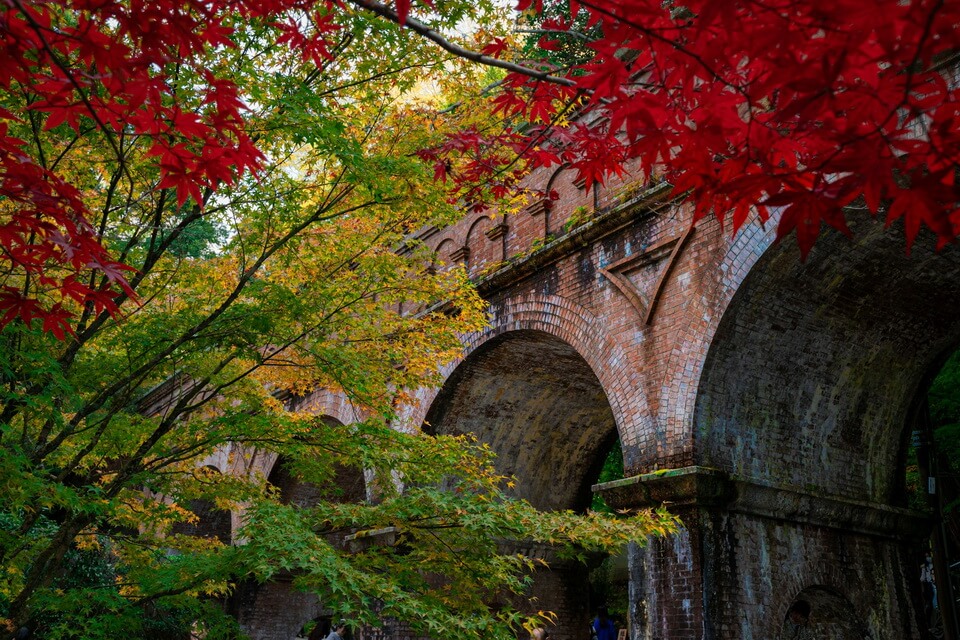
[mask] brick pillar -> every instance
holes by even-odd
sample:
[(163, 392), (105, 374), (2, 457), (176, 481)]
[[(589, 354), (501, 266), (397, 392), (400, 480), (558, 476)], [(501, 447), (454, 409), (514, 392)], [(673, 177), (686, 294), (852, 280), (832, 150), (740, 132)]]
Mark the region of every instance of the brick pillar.
[(275, 580), (262, 584), (247, 582), (239, 586), (234, 596), (231, 608), (245, 634), (252, 640), (289, 640), (295, 637), (306, 623), (324, 613), (319, 601), (315, 595), (294, 590), (291, 584), (292, 576), (282, 575)]
[(689, 467), (663, 473), (647, 474), (594, 487), (615, 508), (659, 506), (664, 503), (683, 520), (683, 529), (678, 535), (652, 540), (646, 548), (633, 548), (630, 554), (632, 640), (774, 640), (783, 637), (788, 609), (796, 599), (815, 594), (810, 621), (817, 636), (841, 640), (897, 640), (919, 637), (917, 607), (919, 587), (916, 568), (930, 525), (922, 515), (905, 509), (829, 496), (766, 483), (702, 467)]
[(590, 598), (589, 571), (601, 563), (606, 556), (602, 554), (590, 554), (585, 562), (559, 558), (553, 548), (529, 542), (500, 543), (502, 553), (520, 553), (528, 557), (543, 560), (548, 564), (536, 568), (532, 575), (532, 585), (528, 594), (519, 598), (510, 598), (514, 607), (525, 613), (534, 613), (538, 611), (552, 611), (556, 616), (556, 624), (548, 629), (550, 637), (554, 640), (585, 640), (589, 638), (589, 627), (596, 603), (592, 603)]

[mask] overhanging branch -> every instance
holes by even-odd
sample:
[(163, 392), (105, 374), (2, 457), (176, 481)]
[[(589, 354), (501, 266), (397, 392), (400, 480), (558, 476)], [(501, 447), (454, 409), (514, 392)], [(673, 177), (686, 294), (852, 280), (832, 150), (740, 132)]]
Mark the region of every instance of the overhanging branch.
[[(522, 74), (538, 80), (555, 84), (572, 87), (577, 85), (573, 80), (557, 76), (522, 65), (494, 58), (466, 48), (451, 42), (442, 35), (425, 24), (408, 16), (403, 26), (432, 41), (448, 52), (459, 57), (481, 64), (504, 69), (508, 71)], [(400, 22), (397, 12), (386, 5), (375, 0), (346, 0), (351, 4), (398, 23)]]

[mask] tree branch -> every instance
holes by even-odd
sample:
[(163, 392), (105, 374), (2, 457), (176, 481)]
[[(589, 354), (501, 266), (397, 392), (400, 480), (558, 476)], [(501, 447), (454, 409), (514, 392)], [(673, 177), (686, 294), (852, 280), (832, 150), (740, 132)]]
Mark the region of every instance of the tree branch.
[(451, 42), (441, 34), (435, 31), (425, 24), (411, 17), (407, 17), (405, 23), (400, 23), (398, 14), (387, 6), (375, 0), (348, 0), (349, 3), (397, 23), (432, 41), (445, 50), (459, 57), (481, 64), (498, 68), (528, 76), (539, 80), (559, 85), (572, 87), (576, 86), (576, 82), (570, 79), (552, 75), (546, 72), (522, 65), (494, 58), (466, 48)]

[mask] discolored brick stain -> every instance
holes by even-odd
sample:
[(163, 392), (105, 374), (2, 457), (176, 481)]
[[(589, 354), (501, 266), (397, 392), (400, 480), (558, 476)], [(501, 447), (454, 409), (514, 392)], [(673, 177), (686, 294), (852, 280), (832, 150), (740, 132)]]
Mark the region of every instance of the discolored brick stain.
[(596, 271), (590, 251), (584, 250), (577, 255), (577, 272), (576, 285), (579, 287), (589, 287), (595, 285)]

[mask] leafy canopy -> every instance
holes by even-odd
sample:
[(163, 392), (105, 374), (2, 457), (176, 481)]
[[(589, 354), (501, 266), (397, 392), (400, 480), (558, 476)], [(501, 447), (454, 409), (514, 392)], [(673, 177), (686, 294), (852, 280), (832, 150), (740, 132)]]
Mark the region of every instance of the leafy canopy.
[[(476, 172), (485, 170), (496, 181), (506, 167), (525, 161), (532, 166), (567, 165), (588, 185), (637, 166), (645, 179), (665, 178), (693, 209), (695, 221), (712, 215), (736, 229), (754, 216), (763, 221), (775, 216), (780, 238), (794, 231), (801, 250), (806, 255), (825, 225), (849, 234), (846, 221), (849, 215), (882, 214), (887, 224), (903, 219), (908, 249), (923, 226), (934, 232), (939, 247), (956, 240), (960, 223), (955, 168), (960, 157), (960, 97), (953, 58), (960, 45), (960, 6), (938, 0), (799, 2), (793, 0), (753, 1), (572, 0), (568, 3), (520, 0), (517, 8), (526, 15), (521, 31), (529, 34), (532, 20), (541, 50), (537, 53), (506, 38), (494, 38), (484, 50), (510, 70), (493, 100), (498, 113), (512, 121), (506, 129), (486, 136), (482, 144), (514, 150), (508, 165), (491, 166), (489, 151), (457, 175), (446, 175), (454, 192), (470, 195)], [(473, 132), (466, 132), (423, 154), (440, 166), (459, 154)]]
[[(399, 24), (337, 3), (294, 0), (147, 2), (73, 0), (6, 4), (0, 22), (0, 297), (0, 557), (0, 616), (11, 629), (25, 624), (43, 638), (181, 637), (189, 630), (215, 639), (238, 632), (220, 604), (242, 584), (292, 574), (295, 587), (320, 594), (325, 606), (365, 622), (392, 615), (435, 637), (511, 637), (519, 624), (541, 624), (507, 608), (488, 608), (501, 590), (523, 592), (532, 561), (504, 550), (505, 540), (532, 539), (578, 554), (673, 529), (669, 517), (645, 513), (629, 518), (539, 512), (510, 497), (488, 450), (466, 439), (430, 438), (390, 428), (410, 389), (435, 382), (439, 365), (460, 355), (462, 334), (484, 326), (483, 305), (461, 271), (425, 268), (433, 259), (412, 233), (426, 226), (447, 224), (460, 214), (417, 151), (442, 143), (450, 127), (420, 99), (429, 83), (460, 76), (472, 87), (487, 81), (424, 39), (407, 37)], [(492, 28), (498, 15), (485, 2), (438, 2), (432, 24), (442, 33), (467, 20)], [(348, 397), (357, 417), (345, 426), (324, 418), (325, 407), (286, 410), (317, 387), (331, 389)], [(375, 503), (345, 501), (335, 490), (344, 473), (365, 474)], [(236, 513), (235, 527), (218, 537), (190, 536), (200, 514)], [(298, 503), (266, 480), (277, 465), (316, 499)], [(393, 530), (396, 544), (348, 547), (347, 533)]]

